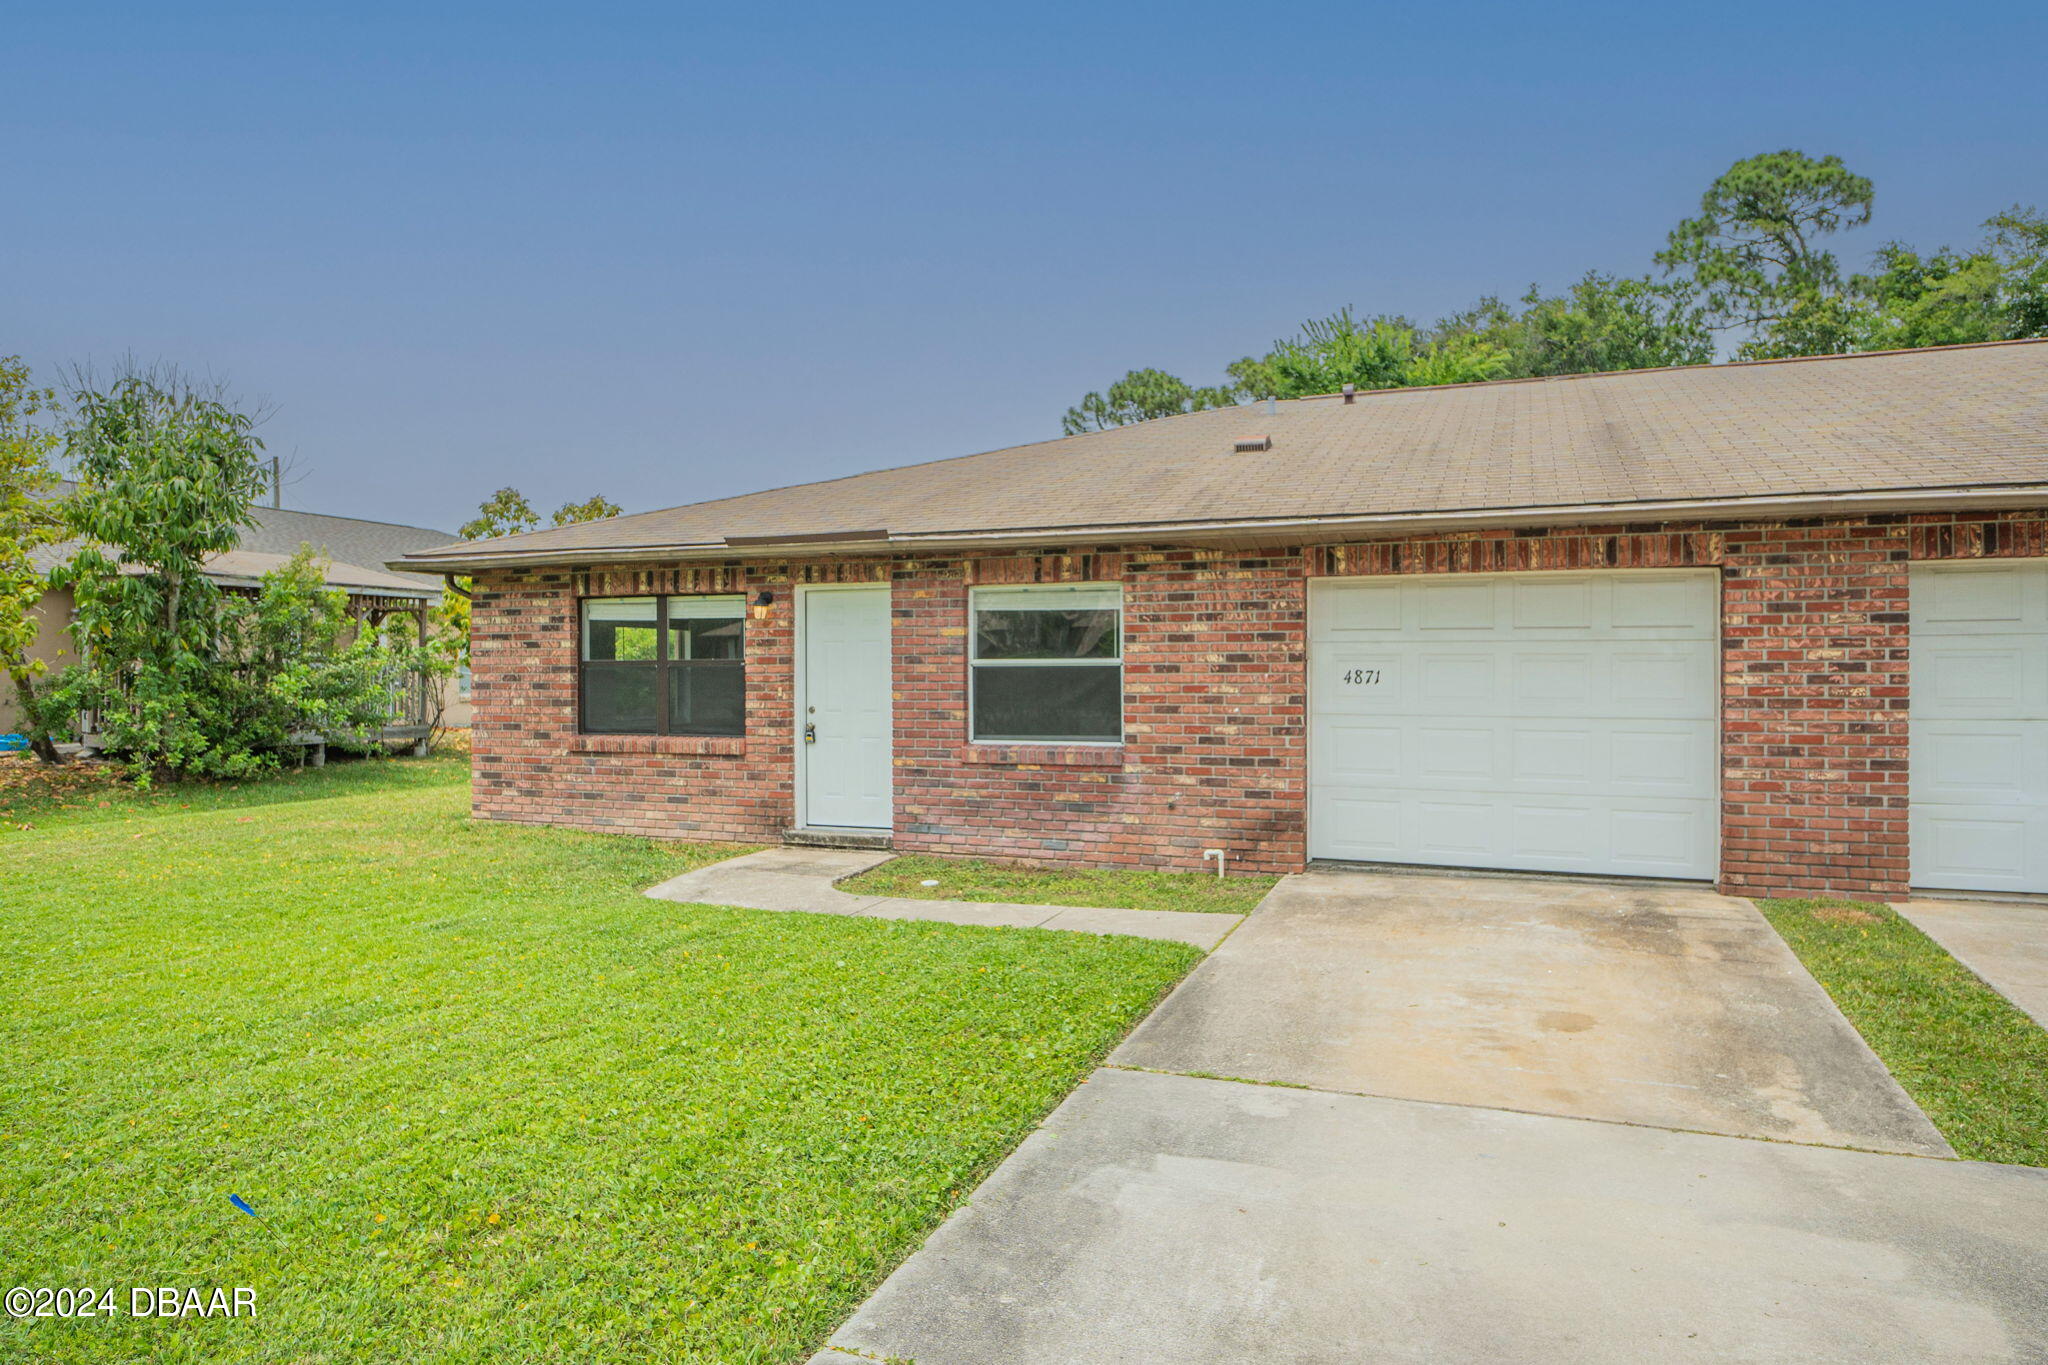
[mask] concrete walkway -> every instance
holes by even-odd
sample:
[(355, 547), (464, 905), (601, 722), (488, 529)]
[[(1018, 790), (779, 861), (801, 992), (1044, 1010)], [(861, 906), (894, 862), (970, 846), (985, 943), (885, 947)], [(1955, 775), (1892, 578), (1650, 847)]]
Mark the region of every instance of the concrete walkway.
[(1075, 907), (858, 896), (837, 890), (835, 883), (893, 859), (893, 852), (792, 848), (771, 849), (707, 865), (649, 889), (647, 896), (678, 902), (891, 919), (929, 920), (984, 926), (1028, 927), (1176, 940), (1209, 950), (1245, 918), (1231, 914)]
[(1505, 877), (1452, 877), (1344, 872), (1286, 877), (1239, 932), (1199, 966), (1110, 1058), (1127, 1066), (1782, 1140), (1934, 1155), (1950, 1155), (1948, 1145), (1751, 903), (1684, 886), (1602, 884)]
[(1916, 900), (1897, 906), (1900, 913), (1964, 965), (2044, 1027), (2048, 1029), (2048, 905), (1957, 900)]

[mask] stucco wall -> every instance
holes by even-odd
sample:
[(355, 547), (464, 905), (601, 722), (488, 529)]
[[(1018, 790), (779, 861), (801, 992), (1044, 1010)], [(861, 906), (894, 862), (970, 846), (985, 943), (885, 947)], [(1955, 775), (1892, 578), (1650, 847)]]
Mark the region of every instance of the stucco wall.
[[(45, 593), (33, 612), (37, 618), (37, 638), (29, 653), (29, 659), (42, 661), (51, 672), (72, 662), (71, 641), (66, 629), (73, 613), (73, 598), (68, 590)], [(20, 728), (22, 718), (13, 682), (0, 675), (0, 733), (12, 733)]]

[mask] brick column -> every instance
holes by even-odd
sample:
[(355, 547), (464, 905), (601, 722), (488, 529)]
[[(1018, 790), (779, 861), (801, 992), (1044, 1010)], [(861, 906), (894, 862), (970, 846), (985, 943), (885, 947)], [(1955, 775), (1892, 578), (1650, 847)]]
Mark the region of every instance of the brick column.
[(1723, 587), (1722, 820), (1721, 890), (1737, 895), (1840, 895), (1892, 900), (1905, 896), (1909, 877), (1908, 778), (1908, 538), (1904, 517), (1860, 521), (1808, 521), (1727, 531)]

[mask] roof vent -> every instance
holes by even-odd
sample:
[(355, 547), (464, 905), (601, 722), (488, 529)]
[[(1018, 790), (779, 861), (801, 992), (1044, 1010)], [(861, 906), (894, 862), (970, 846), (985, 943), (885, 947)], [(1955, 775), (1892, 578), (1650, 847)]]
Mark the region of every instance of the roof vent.
[(1273, 442), (1270, 435), (1256, 435), (1237, 438), (1232, 445), (1235, 453), (1257, 452), (1271, 450)]

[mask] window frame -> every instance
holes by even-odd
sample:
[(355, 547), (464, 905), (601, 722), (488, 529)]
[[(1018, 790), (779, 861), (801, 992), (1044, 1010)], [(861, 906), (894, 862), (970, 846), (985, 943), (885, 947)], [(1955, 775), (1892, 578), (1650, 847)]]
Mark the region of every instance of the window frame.
[[(632, 594), (579, 597), (576, 615), (576, 709), (577, 733), (588, 735), (657, 737), (744, 738), (747, 732), (747, 610), (745, 594), (724, 593)], [(670, 718), (671, 671), (677, 668), (735, 668), (739, 671), (741, 704), (739, 727), (733, 730), (675, 729)], [(588, 668), (592, 665), (644, 665), (654, 672), (654, 725), (652, 729), (604, 729), (589, 726), (586, 713)], [(738, 605), (734, 618), (741, 623), (740, 658), (731, 660), (671, 659), (671, 621), (707, 618), (669, 615), (672, 599), (699, 602), (730, 601)], [(655, 656), (649, 660), (592, 660), (586, 657), (590, 607), (596, 603), (646, 601), (654, 602)]]
[[(1122, 583), (1088, 583), (998, 585), (970, 588), (967, 606), (967, 708), (967, 739), (971, 744), (1117, 748), (1126, 744), (1125, 632), (1126, 618)], [(978, 669), (1003, 667), (1046, 668), (1050, 667), (1113, 668), (1117, 677), (1117, 731), (1114, 738), (993, 737), (981, 735), (976, 703), (976, 673)], [(1116, 614), (1113, 655), (1095, 658), (982, 659), (979, 654), (980, 634), (978, 619), (984, 600), (1040, 596), (1054, 603), (1064, 596), (1075, 609), (1112, 609)], [(1022, 610), (1058, 610), (1056, 605)]]

